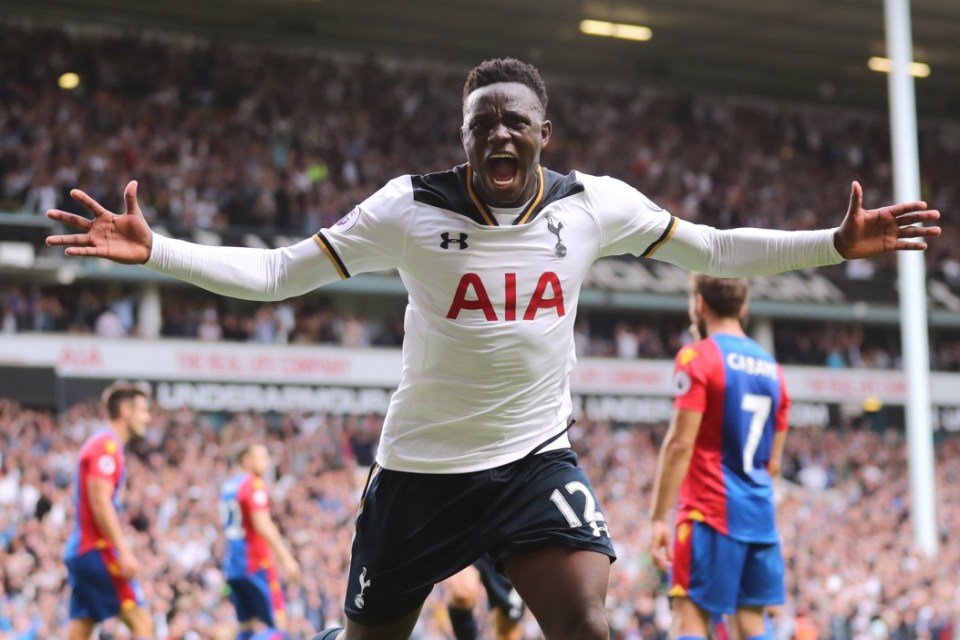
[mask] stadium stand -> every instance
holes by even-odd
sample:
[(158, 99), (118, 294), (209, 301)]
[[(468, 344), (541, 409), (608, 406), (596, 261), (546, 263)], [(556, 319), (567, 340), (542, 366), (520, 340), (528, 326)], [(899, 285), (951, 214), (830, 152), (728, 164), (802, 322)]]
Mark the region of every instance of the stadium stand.
[[(66, 191), (78, 183), (106, 206), (117, 206), (126, 177), (136, 175), (152, 219), (173, 229), (272, 229), (304, 235), (330, 224), (391, 177), (405, 172), (437, 170), (462, 162), (456, 139), (461, 74), (432, 66), (388, 66), (371, 59), (357, 61), (225, 43), (212, 46), (188, 38), (144, 41), (127, 37), (79, 35), (58, 30), (6, 26), (0, 46), (5, 118), (0, 123), (4, 152), (0, 170), (2, 209), (40, 214), (50, 207), (76, 208)], [(890, 201), (887, 121), (878, 113), (779, 105), (754, 99), (680, 95), (637, 86), (572, 85), (560, 79), (552, 83), (551, 117), (559, 133), (545, 156), (550, 167), (564, 172), (577, 165), (636, 184), (655, 201), (688, 220), (707, 220), (719, 227), (747, 225), (794, 229), (832, 226), (838, 222), (837, 197), (856, 176), (867, 186), (865, 202)], [(932, 122), (921, 129), (923, 180), (927, 200), (944, 210), (956, 210), (960, 200), (951, 168), (960, 163), (960, 132), (954, 122)], [(951, 234), (927, 253), (931, 269), (949, 278), (960, 278), (958, 244)], [(68, 66), (82, 77), (81, 87), (66, 95), (56, 81)], [(29, 47), (48, 52), (41, 58), (15, 55)], [(884, 270), (878, 262), (864, 267)]]
[[(265, 243), (302, 237), (330, 224), (397, 172), (439, 169), (462, 161), (455, 137), (461, 75), (429, 64), (409, 65), (170, 36), (145, 40), (100, 33), (0, 23), (0, 212), (3, 240), (24, 241), (52, 265), (11, 269), (0, 250), (0, 338), (20, 333), (136, 336), (142, 282), (128, 275), (60, 284), (56, 253), (41, 246), (47, 207), (76, 209), (66, 190), (77, 185), (114, 207), (127, 177), (138, 177), (151, 219), (174, 235)], [(578, 165), (625, 179), (680, 216), (721, 226), (752, 225), (802, 229), (837, 223), (837, 197), (855, 176), (868, 185), (867, 200), (890, 200), (887, 124), (879, 113), (778, 104), (760, 99), (689, 95), (630, 85), (589, 85), (550, 78), (551, 110), (558, 132), (544, 161), (558, 171)], [(217, 559), (222, 549), (211, 504), (226, 469), (230, 443), (245, 436), (266, 439), (278, 468), (271, 488), (279, 522), (306, 570), (304, 584), (289, 590), (291, 637), (304, 638), (340, 618), (353, 512), (380, 428), (378, 415), (206, 413), (168, 408), (130, 455), (131, 479), (124, 500), (160, 638), (232, 638), (230, 611)], [(805, 622), (833, 640), (871, 638), (953, 640), (957, 627), (960, 484), (948, 463), (960, 456), (960, 440), (939, 430), (937, 478), (942, 556), (933, 562), (911, 552), (905, 445), (897, 428), (874, 415), (855, 421), (833, 413), (829, 429), (796, 429), (789, 438), (780, 510), (787, 554), (790, 602), (776, 625), (781, 640)], [(73, 456), (79, 443), (100, 422), (92, 403), (63, 406), (60, 414), (0, 401), (0, 638), (62, 638), (66, 614), (60, 553), (70, 524)], [(616, 531), (621, 559), (615, 564), (609, 599), (615, 640), (664, 640), (667, 605), (646, 553), (645, 513), (662, 427), (613, 424), (587, 417), (575, 426), (573, 438)], [(403, 298), (368, 311), (351, 299), (312, 297), (282, 305), (241, 304), (162, 284), (161, 337), (270, 343), (396, 346)], [(774, 319), (771, 338), (783, 363), (890, 369), (899, 362), (899, 332), (893, 323), (824, 323), (823, 311)], [(631, 358), (668, 358), (684, 341), (683, 302), (659, 309), (654, 321), (639, 306), (614, 310), (587, 299), (581, 312), (580, 355)], [(924, 194), (933, 206), (954, 212), (960, 204), (955, 168), (960, 165), (960, 126), (947, 121), (923, 123), (921, 142)], [(892, 301), (892, 261), (832, 268), (828, 278), (852, 302)], [(926, 259), (947, 311), (960, 302), (960, 235), (950, 225)], [(934, 368), (960, 372), (958, 324), (932, 332)], [(434, 594), (416, 636), (424, 640), (448, 637), (442, 594)], [(56, 86), (66, 68), (81, 74), (81, 86), (70, 93)]]

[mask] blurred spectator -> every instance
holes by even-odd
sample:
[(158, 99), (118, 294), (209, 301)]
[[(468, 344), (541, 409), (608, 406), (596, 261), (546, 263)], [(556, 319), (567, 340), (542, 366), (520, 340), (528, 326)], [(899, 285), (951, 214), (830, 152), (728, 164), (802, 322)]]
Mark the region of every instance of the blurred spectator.
[(219, 341), (223, 336), (224, 331), (218, 319), (218, 314), (215, 307), (210, 306), (203, 311), (202, 320), (197, 329), (197, 338), (204, 341)]
[[(224, 544), (216, 511), (208, 509), (229, 469), (231, 442), (253, 439), (265, 441), (277, 464), (269, 479), (277, 520), (304, 568), (303, 585), (287, 588), (292, 639), (303, 640), (328, 622), (340, 619), (354, 514), (382, 425), (378, 416), (278, 415), (243, 414), (206, 416), (182, 409), (162, 412), (143, 440), (131, 446), (122, 518), (130, 522), (147, 598), (157, 621), (158, 638), (231, 638), (233, 618), (219, 566)], [(851, 640), (886, 632), (890, 638), (949, 640), (960, 606), (955, 577), (960, 567), (960, 473), (951, 462), (960, 456), (960, 438), (944, 437), (937, 448), (937, 502), (942, 554), (932, 561), (912, 550), (904, 435), (895, 431), (880, 433), (850, 424), (839, 430), (795, 429), (788, 439), (779, 509), (787, 565), (788, 601), (775, 624), (786, 636)], [(0, 637), (12, 629), (45, 638), (62, 638), (67, 612), (61, 558), (66, 518), (73, 518), (71, 465), (79, 443), (100, 425), (96, 402), (76, 405), (59, 417), (0, 401)], [(583, 417), (570, 434), (588, 472), (598, 480), (595, 488), (613, 532), (619, 558), (612, 569), (608, 600), (613, 640), (665, 639), (667, 602), (647, 552), (646, 518), (659, 440), (665, 427), (612, 426)], [(420, 638), (449, 636), (443, 609), (443, 593), (429, 599), (420, 624)], [(528, 620), (529, 638), (537, 638), (535, 624)]]
[[(171, 230), (246, 229), (304, 236), (332, 223), (397, 174), (439, 170), (464, 161), (454, 135), (460, 125), (459, 98), (464, 72), (437, 65), (347, 58), (228, 42), (207, 43), (174, 35), (136, 38), (77, 28), (67, 32), (42, 27), (5, 24), (0, 42), (0, 142), (0, 208), (41, 213), (51, 206), (76, 210), (67, 189), (80, 185), (98, 200), (116, 208), (126, 179), (137, 177), (149, 217)], [(889, 132), (886, 112), (785, 104), (751, 98), (685, 95), (631, 82), (601, 84), (581, 79), (548, 78), (555, 134), (543, 161), (557, 171), (581, 170), (624, 179), (679, 216), (723, 227), (743, 225), (795, 229), (836, 226), (844, 212), (846, 189), (854, 176), (866, 185), (865, 203), (876, 204), (891, 200)], [(943, 211), (957, 210), (960, 200), (955, 168), (960, 164), (958, 124), (950, 121), (921, 122), (920, 144), (923, 198)], [(956, 279), (958, 230), (948, 225), (926, 256), (932, 273)], [(850, 277), (892, 277), (895, 258), (847, 264)], [(75, 66), (82, 83), (73, 91), (59, 89), (57, 79), (67, 66)], [(42, 56), (19, 55), (28, 50), (45, 52)]]

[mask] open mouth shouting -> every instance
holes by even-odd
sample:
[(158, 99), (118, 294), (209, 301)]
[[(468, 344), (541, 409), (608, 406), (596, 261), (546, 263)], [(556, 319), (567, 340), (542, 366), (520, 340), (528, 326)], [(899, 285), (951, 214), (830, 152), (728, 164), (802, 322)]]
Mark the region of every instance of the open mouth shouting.
[(486, 166), (487, 172), (494, 187), (498, 189), (510, 189), (516, 186), (519, 171), (519, 167), (517, 159), (513, 154), (507, 153), (494, 153), (489, 156), (486, 161)]

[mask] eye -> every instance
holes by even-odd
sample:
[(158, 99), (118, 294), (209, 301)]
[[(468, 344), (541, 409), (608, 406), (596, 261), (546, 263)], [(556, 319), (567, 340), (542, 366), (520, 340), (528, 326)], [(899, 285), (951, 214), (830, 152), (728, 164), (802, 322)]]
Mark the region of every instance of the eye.
[(513, 117), (505, 119), (505, 125), (514, 130), (522, 130), (529, 126), (529, 121), (523, 118), (519, 117)]

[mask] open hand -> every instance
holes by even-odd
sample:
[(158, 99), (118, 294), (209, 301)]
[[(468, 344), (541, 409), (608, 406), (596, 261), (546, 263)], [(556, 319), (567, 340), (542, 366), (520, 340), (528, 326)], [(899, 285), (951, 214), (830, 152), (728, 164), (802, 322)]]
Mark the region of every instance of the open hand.
[(927, 204), (921, 201), (897, 204), (865, 211), (862, 205), (863, 192), (859, 182), (853, 181), (848, 212), (834, 236), (834, 244), (840, 254), (846, 259), (868, 258), (896, 250), (926, 250), (927, 242), (911, 239), (935, 237), (941, 234), (940, 226), (910, 226), (919, 223), (936, 222), (940, 217), (939, 211), (927, 209)]
[(137, 181), (130, 181), (123, 192), (126, 210), (123, 214), (116, 214), (107, 210), (87, 194), (77, 188), (70, 191), (71, 196), (83, 205), (94, 216), (90, 219), (60, 210), (48, 210), (47, 217), (78, 229), (80, 233), (48, 236), (45, 243), (50, 246), (66, 246), (65, 254), (69, 256), (91, 256), (104, 258), (124, 264), (143, 264), (148, 260), (152, 246), (152, 233), (137, 203)]

